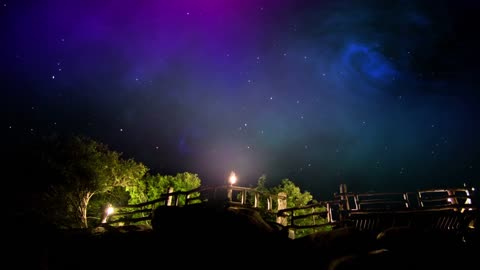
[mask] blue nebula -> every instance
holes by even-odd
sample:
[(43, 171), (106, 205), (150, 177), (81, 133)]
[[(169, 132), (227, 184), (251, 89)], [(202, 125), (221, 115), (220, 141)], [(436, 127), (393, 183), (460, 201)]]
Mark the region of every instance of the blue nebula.
[(398, 73), (391, 62), (386, 59), (387, 58), (377, 51), (371, 46), (364, 44), (352, 42), (346, 45), (341, 54), (341, 59), (342, 67), (353, 74), (362, 77), (366, 80), (374, 84), (380, 83), (383, 84), (391, 82)]

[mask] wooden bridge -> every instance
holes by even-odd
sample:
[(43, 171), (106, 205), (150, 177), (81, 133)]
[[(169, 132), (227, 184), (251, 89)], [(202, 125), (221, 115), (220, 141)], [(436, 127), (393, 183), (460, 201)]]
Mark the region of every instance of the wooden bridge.
[(174, 191), (170, 189), (168, 193), (161, 195), (158, 199), (135, 205), (117, 206), (114, 211), (106, 211), (102, 223), (109, 224), (130, 224), (141, 221), (150, 221), (154, 210), (158, 207), (182, 207), (199, 203), (215, 206), (223, 206), (255, 209), (261, 212), (267, 222), (279, 225), (283, 230), (288, 230), (290, 238), (294, 238), (297, 231), (310, 229), (311, 232), (324, 227), (351, 227), (361, 231), (370, 231), (379, 232), (391, 227), (405, 226), (425, 230), (431, 230), (463, 233), (478, 227), (479, 211), (473, 195), (475, 188), (433, 189), (402, 193), (355, 193), (347, 192), (347, 185), (341, 184), (339, 193), (334, 193), (334, 199), (330, 201), (324, 201), (300, 207), (287, 208), (287, 197), (285, 193), (273, 194), (264, 193), (252, 188), (229, 185), (210, 187), (202, 187), (188, 191)]

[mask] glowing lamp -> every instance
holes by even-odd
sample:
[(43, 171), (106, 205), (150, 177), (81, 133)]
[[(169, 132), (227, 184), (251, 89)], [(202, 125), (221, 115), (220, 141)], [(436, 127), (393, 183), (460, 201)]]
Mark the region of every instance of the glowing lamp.
[(232, 185), (236, 183), (237, 182), (237, 178), (236, 174), (232, 171), (230, 174), (229, 179), (229, 183)]
[(111, 206), (109, 206), (108, 208), (107, 206), (106, 213), (107, 217), (108, 216), (112, 214), (113, 214), (114, 210), (115, 209)]

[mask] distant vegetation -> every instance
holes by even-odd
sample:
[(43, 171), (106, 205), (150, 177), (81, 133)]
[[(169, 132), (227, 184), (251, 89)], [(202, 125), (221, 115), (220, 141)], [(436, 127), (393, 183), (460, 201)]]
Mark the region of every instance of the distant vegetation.
[[(279, 185), (271, 187), (267, 187), (267, 180), (266, 175), (262, 175), (258, 180), (256, 188), (259, 191), (267, 193), (276, 194), (283, 192), (287, 195), (287, 208), (295, 208), (305, 206), (311, 204), (316, 203), (311, 194), (307, 191), (302, 191), (294, 182), (289, 179), (283, 179)], [(323, 224), (327, 222), (326, 219), (317, 216), (315, 221), (313, 218), (308, 218), (297, 221), (296, 224), (297, 225), (305, 226), (303, 225)], [(325, 227), (321, 228), (312, 228), (298, 229), (295, 233), (297, 238), (322, 230), (329, 230), (329, 227)], [(304, 215), (309, 214), (313, 209), (301, 209), (295, 211), (295, 215)], [(317, 207), (316, 210), (325, 210), (324, 207)]]

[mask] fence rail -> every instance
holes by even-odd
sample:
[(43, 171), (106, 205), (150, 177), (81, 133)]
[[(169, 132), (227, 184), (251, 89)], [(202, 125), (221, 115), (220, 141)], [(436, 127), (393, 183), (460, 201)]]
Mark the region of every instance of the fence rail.
[[(233, 206), (237, 206), (260, 209), (266, 210), (268, 212), (276, 212), (280, 203), (274, 204), (274, 200), (286, 200), (285, 195), (275, 195), (261, 192), (256, 189), (231, 185), (221, 185), (223, 186), (202, 187), (186, 191), (173, 191), (173, 188), (170, 188), (168, 193), (162, 195), (157, 199), (137, 204), (118, 206), (113, 207), (117, 212), (109, 214), (106, 208), (104, 211), (103, 223), (107, 224), (130, 223), (140, 221), (150, 220), (156, 207), (163, 206), (170, 206), (181, 207), (197, 203), (213, 204), (218, 203), (227, 203)], [(145, 216), (134, 218), (134, 214), (145, 214)], [(277, 208), (273, 208), (276, 204)]]
[(168, 193), (161, 195), (158, 199), (134, 205), (117, 206), (116, 211), (105, 216), (102, 222), (108, 224), (129, 223), (151, 220), (153, 211), (158, 207), (167, 206), (181, 207), (197, 203), (210, 204), (216, 204), (221, 203), (233, 207), (251, 208), (265, 211), (276, 216), (275, 222), (292, 232), (293, 238), (296, 230), (321, 228), (327, 226), (346, 226), (350, 224), (362, 230), (372, 230), (398, 223), (398, 220), (407, 220), (411, 225), (411, 218), (421, 215), (428, 219), (432, 228), (456, 229), (465, 227), (472, 215), (464, 215), (468, 213), (478, 213), (477, 205), (473, 204), (473, 189), (463, 188), (441, 189), (433, 189), (402, 193), (382, 192), (353, 193), (347, 192), (346, 185), (340, 185), (340, 192), (334, 194), (334, 199), (330, 201), (323, 201), (299, 207), (287, 208), (287, 195), (282, 192), (278, 194), (272, 194), (261, 192), (256, 189), (231, 185), (221, 185), (223, 186), (202, 187), (187, 191), (174, 191), (171, 187)]

